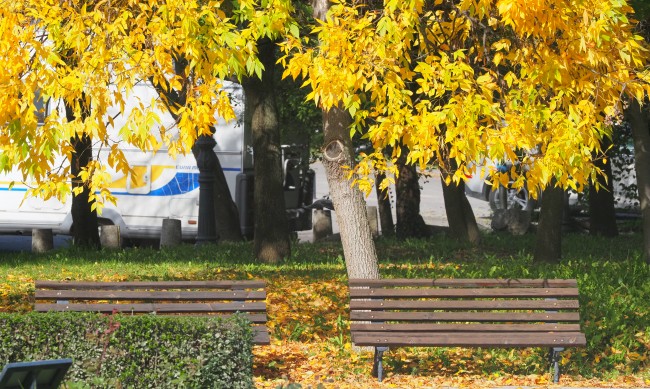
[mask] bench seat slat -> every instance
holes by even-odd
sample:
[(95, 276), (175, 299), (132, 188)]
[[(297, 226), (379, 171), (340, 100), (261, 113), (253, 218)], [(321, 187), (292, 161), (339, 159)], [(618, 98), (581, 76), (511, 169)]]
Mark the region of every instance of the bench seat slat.
[(109, 313), (118, 312), (124, 314), (148, 314), (152, 313), (168, 316), (179, 315), (186, 316), (227, 318), (238, 312), (254, 324), (254, 344), (270, 344), (270, 337), (267, 325), (265, 280), (225, 281), (149, 281), (123, 282), (55, 281), (39, 280), (35, 282), (36, 289), (34, 310), (38, 312), (61, 312), (65, 311)]
[(430, 346), (453, 347), (542, 347), (582, 346), (586, 345), (585, 335), (579, 332), (547, 333), (494, 333), (460, 332), (415, 334), (410, 332), (385, 334), (381, 333), (375, 335), (358, 332), (352, 335), (354, 343), (359, 346)]
[(182, 300), (195, 301), (218, 300), (263, 300), (267, 297), (265, 291), (242, 291), (238, 290), (232, 291), (144, 291), (107, 290), (103, 291), (93, 290), (37, 290), (34, 297), (38, 300), (141, 300), (147, 301), (158, 300)]
[(578, 300), (433, 300), (421, 301), (399, 300), (374, 300), (366, 301), (352, 300), (350, 303), (350, 310), (387, 310), (408, 309), (429, 310), (433, 309), (452, 310), (511, 310), (515, 309), (524, 310), (530, 309), (553, 310), (578, 309), (579, 305)]
[(266, 345), (270, 344), (270, 336), (268, 330), (265, 326), (257, 326), (257, 325), (252, 327), (254, 332), (253, 337), (253, 343), (255, 344), (262, 345)]
[[(140, 311), (132, 310), (130, 304), (118, 304), (114, 305), (108, 304), (103, 304), (95, 309), (90, 309), (90, 306), (83, 304), (46, 304), (50, 309), (44, 309), (44, 306), (39, 306), (40, 310), (34, 310), (40, 312), (91, 312), (109, 314), (116, 313), (127, 314), (147, 314), (154, 313), (167, 316), (171, 316), (175, 314), (186, 316), (207, 317), (211, 316), (225, 318), (230, 316), (236, 312), (223, 313), (215, 311), (211, 312), (197, 312), (192, 311), (188, 312), (175, 312), (153, 311)], [(241, 315), (252, 322), (261, 324), (266, 323), (267, 319), (266, 313), (251, 313), (239, 311)], [(210, 315), (212, 312), (215, 315)]]
[(360, 287), (405, 287), (409, 286), (414, 287), (488, 287), (535, 287), (539, 288), (556, 287), (562, 288), (569, 287), (577, 287), (577, 281), (574, 279), (411, 279), (398, 278), (394, 279), (349, 279), (349, 285), (351, 288)]
[(46, 303), (35, 303), (34, 310), (38, 312), (57, 311), (98, 312), (109, 313), (114, 311), (140, 313), (199, 313), (222, 312), (266, 312), (266, 304), (262, 302), (257, 302), (253, 303), (148, 303), (139, 303), (103, 304), (99, 303), (91, 304), (70, 303), (66, 304)]
[(175, 288), (182, 289), (259, 289), (267, 287), (265, 280), (235, 280), (201, 281), (134, 281), (112, 282), (76, 281), (61, 281), (37, 280), (35, 283), (35, 289), (68, 289), (109, 290), (121, 290), (125, 289), (129, 290), (142, 289), (171, 289)]
[(505, 348), (550, 347), (554, 370), (554, 383), (559, 381), (558, 353), (565, 348), (586, 346), (585, 334), (580, 330), (579, 293), (576, 279), (387, 279), (371, 280), (349, 279), (350, 310), (350, 330), (352, 342), (357, 346), (375, 346), (374, 370), (382, 381), (382, 357), (387, 347), (491, 347)]
[(461, 323), (408, 323), (390, 324), (370, 323), (372, 324), (351, 323), (350, 328), (351, 332), (382, 332), (386, 333), (399, 332), (411, 332), (415, 333), (426, 332), (449, 332), (453, 331), (468, 332), (580, 332), (580, 324), (537, 323), (533, 324), (496, 324), (474, 323), (469, 324)]
[(351, 320), (355, 321), (444, 321), (448, 322), (452, 321), (467, 322), (564, 322), (568, 321), (579, 322), (579, 314), (575, 312), (547, 313), (529, 313), (507, 312), (375, 312), (351, 311), (350, 316)]
[(356, 289), (350, 288), (350, 298), (362, 298), (366, 299), (377, 298), (501, 298), (541, 298), (578, 297), (578, 288), (461, 288), (457, 289), (435, 288), (403, 289), (386, 289), (382, 288)]

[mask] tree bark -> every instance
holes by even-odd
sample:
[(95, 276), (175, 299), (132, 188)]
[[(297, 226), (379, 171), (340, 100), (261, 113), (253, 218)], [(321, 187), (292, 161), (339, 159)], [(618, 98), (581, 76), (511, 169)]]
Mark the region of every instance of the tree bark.
[[(73, 245), (82, 247), (99, 248), (100, 244), (98, 215), (92, 208), (94, 201), (90, 201), (90, 189), (79, 177), (80, 172), (92, 161), (92, 140), (89, 135), (85, 134), (80, 137), (77, 135), (71, 139), (74, 151), (71, 157), (71, 173), (73, 177), (71, 185), (73, 192), (79, 188), (83, 188), (80, 193), (72, 197), (71, 211), (73, 223), (72, 225)], [(71, 121), (76, 119), (73, 108), (67, 101), (65, 104), (66, 120)], [(82, 120), (87, 116), (88, 108), (82, 108)], [(80, 100), (80, 104), (84, 107), (85, 102)]]
[[(596, 166), (600, 168), (605, 173), (607, 178), (603, 177), (596, 178), (601, 188), (597, 191), (593, 182), (590, 182), (589, 197), (589, 226), (591, 235), (607, 237), (614, 237), (618, 235), (616, 220), (614, 201), (612, 167), (610, 158), (605, 158), (605, 160), (600, 159), (595, 162)], [(611, 146), (612, 142), (610, 138), (606, 138), (603, 142), (602, 147), (605, 151)]]
[(540, 213), (540, 219), (537, 232), (536, 241), (536, 246), (533, 260), (537, 263), (543, 262), (556, 263), (560, 261), (561, 257), (561, 241), (562, 227), (564, 204), (564, 190), (560, 187), (555, 187), (553, 182), (543, 191), (542, 198), (542, 203)]
[(477, 222), (470, 203), (466, 196), (464, 182), (461, 182), (457, 185), (451, 181), (448, 186), (445, 182), (445, 174), (441, 174), (441, 181), (445, 208), (451, 236), (459, 241), (468, 243), (475, 246), (480, 243), (480, 233)]
[(252, 76), (245, 79), (243, 83), (246, 100), (246, 110), (250, 110), (251, 126), (253, 141), (254, 165), (254, 208), (255, 212), (254, 233), (254, 249), (256, 257), (260, 260), (266, 262), (276, 262), (291, 255), (290, 234), (285, 207), (282, 172), (282, 159), (277, 109), (274, 92), (275, 44), (270, 39), (265, 38), (258, 41), (258, 57), (264, 66), (264, 70), (262, 79)]
[(650, 113), (647, 107), (642, 108), (636, 100), (632, 100), (626, 114), (630, 123), (634, 142), (635, 158), (635, 165), (640, 205), (643, 223), (644, 248), (643, 251), (646, 262), (650, 265)]
[[(228, 187), (226, 179), (218, 157), (215, 152), (216, 162), (215, 170), (214, 199), (214, 207), (218, 237), (222, 241), (239, 241), (243, 240), (239, 218), (239, 212)], [(186, 105), (188, 84), (186, 82), (181, 91), (176, 91), (169, 88), (164, 88), (150, 80), (156, 90), (160, 96), (164, 96), (166, 103), (169, 108), (178, 108)], [(177, 57), (175, 63), (175, 73), (178, 75), (184, 75), (188, 64), (186, 59)], [(174, 114), (172, 109), (168, 109), (170, 114), (175, 120), (179, 120), (178, 115)], [(195, 160), (198, 155), (197, 149), (194, 145), (192, 150)]]
[(401, 239), (426, 237), (430, 235), (428, 229), (424, 220), (420, 214), (420, 191), (419, 180), (417, 170), (415, 165), (410, 165), (406, 163), (406, 157), (408, 150), (402, 145), (402, 152), (397, 161), (399, 172), (396, 182), (396, 215), (397, 219), (396, 230), (396, 236)]
[(366, 204), (362, 194), (358, 188), (351, 186), (344, 170), (344, 166), (354, 166), (352, 141), (349, 136), (349, 127), (351, 123), (351, 117), (345, 110), (338, 108), (334, 108), (323, 112), (324, 141), (323, 156), (323, 163), (327, 177), (329, 187), (337, 217), (346, 264), (347, 273), (349, 278), (379, 279), (378, 260), (368, 221), (366, 210)]
[(390, 200), (390, 194), (388, 188), (386, 190), (382, 191), (379, 187), (381, 183), (386, 177), (384, 173), (377, 172), (376, 175), (375, 188), (377, 197), (381, 231), (382, 235), (387, 236), (391, 236), (395, 235), (395, 227), (392, 214), (392, 208)]
[[(376, 250), (369, 226), (365, 201), (361, 192), (356, 187), (352, 187), (345, 174), (343, 166), (354, 166), (352, 142), (348, 131), (353, 118), (339, 106), (323, 112), (323, 129), (324, 135), (323, 162), (333, 202), (338, 218), (339, 227), (346, 264), (347, 273), (349, 278), (379, 279), (378, 260)], [(330, 4), (328, 0), (310, 0), (315, 18), (323, 20)]]
[[(237, 207), (233, 200), (227, 183), (226, 178), (218, 157), (215, 152), (215, 159), (216, 163), (214, 172), (215, 176), (214, 191), (214, 209), (216, 221), (217, 233), (220, 241), (238, 242), (243, 240), (239, 218), (239, 212)], [(196, 160), (198, 155), (198, 151), (195, 144), (192, 149), (193, 154)]]

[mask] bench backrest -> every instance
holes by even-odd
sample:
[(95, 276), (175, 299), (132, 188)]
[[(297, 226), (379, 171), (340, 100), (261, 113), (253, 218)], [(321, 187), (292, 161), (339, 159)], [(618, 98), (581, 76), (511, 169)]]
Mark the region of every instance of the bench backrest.
[[(473, 344), (523, 346), (542, 342), (535, 333), (565, 333), (574, 335), (580, 333), (578, 291), (576, 280), (514, 279), (391, 279), (369, 280), (350, 279), (349, 283), (350, 289), (350, 315), (353, 338), (357, 335), (357, 344), (370, 343), (370, 337), (381, 333), (390, 334), (409, 332), (421, 334), (419, 342), (426, 343), (425, 333), (449, 333), (449, 337), (437, 336), (435, 341), (441, 345), (469, 345)], [(578, 345), (584, 342), (584, 336), (569, 337)], [(463, 338), (452, 336), (457, 332), (464, 332)]]
[(228, 316), (236, 312), (240, 313), (254, 324), (255, 335), (254, 343), (267, 345), (270, 341), (267, 326), (265, 280), (207, 281), (150, 281), (116, 282), (56, 281), (46, 281), (40, 280), (35, 282), (35, 301), (34, 310), (38, 312), (65, 311), (136, 314), (153, 313), (160, 315), (219, 315)]

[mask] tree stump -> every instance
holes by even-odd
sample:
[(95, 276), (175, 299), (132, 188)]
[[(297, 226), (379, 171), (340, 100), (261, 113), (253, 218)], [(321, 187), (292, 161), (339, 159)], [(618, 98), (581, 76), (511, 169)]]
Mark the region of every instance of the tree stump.
[(332, 220), (331, 210), (314, 210), (313, 217), (313, 233), (314, 241), (318, 241), (333, 235)]
[(121, 248), (121, 239), (120, 230), (119, 226), (115, 225), (104, 225), (100, 227), (100, 243), (103, 248), (112, 249), (117, 249)]
[(163, 219), (162, 224), (160, 243), (160, 248), (167, 247), (174, 247), (180, 245), (182, 241), (182, 237), (181, 220), (177, 219)]
[(43, 253), (53, 249), (53, 234), (52, 229), (32, 229), (32, 252), (37, 253)]

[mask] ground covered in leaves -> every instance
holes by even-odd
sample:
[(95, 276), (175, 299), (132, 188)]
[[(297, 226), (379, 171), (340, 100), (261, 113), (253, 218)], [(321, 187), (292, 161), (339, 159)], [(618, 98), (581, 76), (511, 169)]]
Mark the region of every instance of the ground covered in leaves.
[[(553, 383), (545, 350), (533, 348), (504, 350), (449, 348), (395, 348), (384, 354), (385, 379), (380, 383), (370, 375), (374, 353), (369, 349), (353, 349), (349, 336), (346, 283), (339, 279), (298, 280), (281, 277), (270, 282), (268, 289), (269, 325), (274, 337), (270, 346), (255, 346), (254, 379), (258, 388), (429, 388), (462, 387), (480, 388), (501, 387), (576, 387), (631, 388), (650, 387), (650, 376), (646, 366), (645, 373), (628, 375), (615, 373), (600, 378), (585, 378), (575, 372), (575, 363), (585, 362), (586, 352), (571, 348), (563, 353), (563, 362), (568, 370), (557, 385)], [(647, 360), (647, 354), (642, 356), (630, 352), (627, 358)], [(386, 265), (392, 269), (396, 265)]]
[(432, 360), (426, 351), (421, 349), (400, 349), (389, 352), (384, 357), (384, 363), (394, 367), (400, 365), (397, 370), (390, 371), (381, 383), (371, 376), (372, 356), (371, 351), (356, 352), (349, 350), (349, 344), (345, 345), (346, 352), (340, 353), (329, 345), (321, 342), (307, 342), (276, 341), (270, 346), (255, 346), (255, 382), (257, 388), (338, 388), (342, 389), (375, 388), (479, 388), (508, 387), (550, 387), (639, 388), (650, 387), (650, 379), (634, 376), (621, 375), (614, 378), (586, 378), (570, 375), (563, 375), (558, 385), (551, 382), (551, 373), (541, 369), (539, 374), (516, 374), (496, 372), (487, 374), (480, 369), (481, 363), (474, 359), (472, 350), (457, 349), (446, 352), (448, 356), (457, 358), (456, 361)]
[[(371, 376), (372, 352), (353, 350), (349, 334), (349, 301), (345, 265), (340, 244), (335, 242), (293, 245), (292, 257), (275, 264), (260, 263), (253, 258), (251, 242), (202, 247), (186, 246), (163, 250), (135, 249), (95, 252), (71, 249), (40, 255), (28, 253), (0, 253), (0, 311), (28, 311), (32, 309), (35, 279), (108, 281), (139, 280), (179, 280), (262, 279), (267, 281), (267, 306), (272, 345), (254, 347), (254, 377), (257, 388), (359, 388), (532, 387), (553, 387), (546, 350), (536, 348), (514, 349), (406, 348), (392, 349), (384, 355), (385, 379), (381, 384)], [(537, 264), (532, 261), (534, 235), (513, 238), (509, 235), (491, 234), (484, 237), (480, 247), (468, 247), (442, 236), (421, 240), (398, 241), (380, 238), (377, 243), (382, 278), (576, 278), (580, 289), (581, 325), (587, 339), (587, 347), (563, 352), (563, 374), (559, 386), (594, 387), (650, 387), (650, 268), (642, 259), (642, 235), (624, 234), (613, 240), (571, 234), (563, 237), (563, 260), (558, 264)]]

